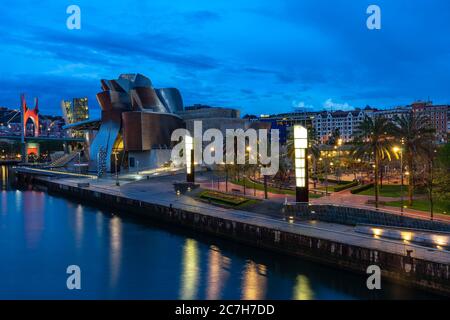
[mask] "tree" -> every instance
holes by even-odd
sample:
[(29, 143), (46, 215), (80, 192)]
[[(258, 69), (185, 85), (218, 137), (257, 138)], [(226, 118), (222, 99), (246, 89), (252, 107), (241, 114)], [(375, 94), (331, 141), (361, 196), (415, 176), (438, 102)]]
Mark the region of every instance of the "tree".
[(444, 201), (448, 201), (450, 198), (450, 143), (447, 144), (437, 149), (437, 156), (435, 161), (433, 178), (433, 182), (434, 186), (433, 191), (437, 199)]
[(289, 178), (289, 175), (292, 169), (292, 163), (291, 159), (287, 156), (288, 150), (287, 152), (287, 147), (286, 145), (282, 145), (281, 147), (280, 145), (280, 156), (281, 154), (279, 161), (279, 169), (276, 175), (280, 183), (280, 187), (284, 184), (288, 182)]
[(341, 137), (341, 136), (339, 128), (335, 128), (329, 137), (328, 141), (327, 142), (328, 145), (336, 145), (339, 139), (340, 141)]
[(391, 158), (392, 143), (389, 134), (392, 129), (392, 125), (388, 119), (383, 117), (370, 117), (366, 116), (359, 126), (355, 140), (355, 148), (353, 152), (354, 157), (358, 158), (362, 158), (366, 155), (371, 155), (374, 161), (373, 171), (374, 175), (375, 205), (378, 209), (379, 197), (379, 168), (381, 160), (385, 158), (390, 160)]
[(429, 151), (431, 147), (429, 142), (434, 140), (434, 130), (430, 125), (428, 116), (411, 111), (409, 113), (394, 117), (393, 133), (398, 140), (401, 141), (403, 150), (403, 155), (409, 171), (408, 188), (408, 204), (410, 207), (413, 203), (414, 190), (417, 173), (418, 162), (422, 160), (426, 164), (427, 162)]
[(431, 220), (433, 220), (433, 216), (434, 202), (433, 194), (434, 190), (433, 189), (434, 181), (433, 174), (435, 169), (434, 167), (434, 163), (436, 156), (436, 152), (437, 152), (434, 145), (434, 140), (430, 140), (429, 143), (430, 143), (429, 147), (425, 156), (426, 158), (427, 167), (426, 184), (428, 190), (428, 194), (430, 205), (430, 214)]

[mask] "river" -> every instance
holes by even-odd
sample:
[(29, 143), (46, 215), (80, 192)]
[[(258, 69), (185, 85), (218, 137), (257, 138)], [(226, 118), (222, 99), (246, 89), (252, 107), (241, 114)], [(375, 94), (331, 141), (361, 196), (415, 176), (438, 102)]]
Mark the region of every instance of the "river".
[[(381, 290), (371, 291), (366, 288), (366, 277), (342, 271), (300, 259), (253, 248), (150, 221), (135, 219), (117, 212), (106, 211), (44, 192), (12, 187), (7, 167), (2, 166), (0, 171), (2, 184), (0, 200), (0, 299), (412, 299), (435, 298), (431, 294), (383, 281)], [(81, 290), (68, 290), (66, 284), (67, 276), (66, 270), (69, 265), (78, 265), (81, 271)]]

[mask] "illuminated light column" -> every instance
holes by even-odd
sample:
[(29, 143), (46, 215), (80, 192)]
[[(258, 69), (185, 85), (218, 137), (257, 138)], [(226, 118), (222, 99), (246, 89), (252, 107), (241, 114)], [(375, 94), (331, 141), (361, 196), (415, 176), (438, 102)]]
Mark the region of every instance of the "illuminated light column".
[(186, 166), (187, 174), (186, 178), (188, 183), (189, 182), (194, 183), (195, 181), (194, 170), (194, 153), (193, 138), (190, 136), (186, 136), (185, 139), (186, 149), (185, 147), (186, 153)]
[(307, 129), (305, 127), (298, 125), (294, 125), (294, 138), (295, 160), (295, 167), (296, 189), (296, 202), (309, 202), (308, 177), (307, 147), (308, 145)]

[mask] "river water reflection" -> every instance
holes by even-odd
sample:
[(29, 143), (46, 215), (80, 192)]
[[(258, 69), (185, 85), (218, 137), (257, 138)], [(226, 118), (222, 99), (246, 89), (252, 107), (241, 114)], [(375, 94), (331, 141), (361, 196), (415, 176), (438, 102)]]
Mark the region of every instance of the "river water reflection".
[[(0, 298), (76, 299), (239, 299), (377, 299), (434, 298), (420, 291), (383, 282), (383, 290), (375, 292), (367, 290), (364, 277), (344, 272), (299, 259), (269, 252), (201, 235), (172, 227), (126, 217), (117, 212), (104, 211), (56, 196), (37, 191), (13, 190), (5, 185), (0, 196)], [(82, 274), (82, 290), (66, 290), (66, 267), (74, 264), (80, 266)]]

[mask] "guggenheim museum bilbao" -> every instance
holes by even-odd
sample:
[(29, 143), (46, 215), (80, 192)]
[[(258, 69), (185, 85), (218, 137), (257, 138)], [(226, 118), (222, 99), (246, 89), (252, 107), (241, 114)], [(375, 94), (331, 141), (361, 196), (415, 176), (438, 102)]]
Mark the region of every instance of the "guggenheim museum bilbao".
[(101, 118), (96, 120), (88, 120), (72, 124), (65, 127), (67, 129), (86, 132), (85, 155), (88, 159), (90, 172), (112, 172), (136, 168), (141, 169), (157, 168), (169, 162), (173, 143), (171, 139), (172, 132), (179, 128), (190, 128), (192, 120), (203, 119), (211, 126), (222, 129), (229, 128), (247, 128), (246, 120), (241, 119), (237, 110), (224, 108), (214, 108), (198, 105), (184, 109), (182, 97), (178, 89), (172, 88), (155, 89), (150, 79), (141, 74), (121, 74), (116, 80), (101, 80), (102, 91), (96, 95), (101, 109)]

